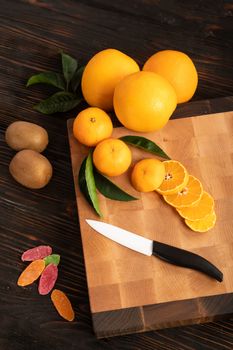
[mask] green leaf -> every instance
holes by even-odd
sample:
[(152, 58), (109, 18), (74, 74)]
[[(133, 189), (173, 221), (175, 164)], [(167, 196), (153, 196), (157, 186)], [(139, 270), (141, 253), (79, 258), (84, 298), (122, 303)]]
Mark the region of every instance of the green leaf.
[(77, 69), (78, 65), (77, 60), (73, 58), (67, 54), (66, 54), (62, 52), (61, 54), (62, 58), (62, 60), (63, 74), (67, 84), (67, 91), (70, 82), (74, 74)]
[(99, 203), (96, 189), (95, 180), (93, 172), (92, 153), (91, 151), (90, 151), (86, 161), (85, 172), (85, 177), (87, 185), (89, 195), (93, 206), (99, 216), (102, 216), (99, 206)]
[(96, 186), (99, 191), (100, 192), (106, 197), (113, 200), (124, 201), (129, 201), (136, 200), (138, 199), (130, 195), (124, 191), (119, 187), (97, 171), (94, 171), (94, 174)]
[(58, 92), (51, 96), (47, 99), (42, 101), (33, 107), (36, 110), (44, 114), (52, 114), (58, 112), (65, 112), (70, 110), (77, 106), (82, 100), (82, 98), (80, 98), (76, 95), (68, 92)]
[(83, 66), (76, 70), (76, 71), (73, 76), (71, 81), (71, 85), (73, 92), (76, 92), (81, 82), (83, 72), (85, 68), (85, 66)]
[(92, 156), (90, 151), (90, 154), (83, 161), (80, 168), (78, 178), (79, 187), (84, 196), (90, 205), (95, 209), (99, 216), (102, 216), (99, 207), (98, 199), (96, 191), (95, 182), (93, 174)]
[(45, 263), (45, 267), (46, 266), (52, 263), (53, 264), (58, 265), (60, 261), (60, 255), (56, 254), (52, 254), (44, 258)]
[(65, 83), (63, 78), (59, 73), (51, 72), (43, 72), (32, 76), (29, 78), (26, 87), (37, 84), (46, 84), (51, 85), (58, 88), (62, 90), (65, 90)]
[(87, 185), (85, 174), (86, 163), (87, 157), (83, 160), (83, 161), (80, 168), (78, 176), (78, 181), (79, 187), (84, 196), (89, 203), (91, 206), (92, 204), (92, 202), (90, 197), (89, 194), (88, 190)]
[(134, 136), (129, 135), (121, 137), (120, 138), (121, 140), (132, 146), (142, 149), (146, 151), (154, 154), (162, 158), (164, 158), (170, 160), (171, 158), (156, 144), (152, 141), (144, 137), (138, 136)]

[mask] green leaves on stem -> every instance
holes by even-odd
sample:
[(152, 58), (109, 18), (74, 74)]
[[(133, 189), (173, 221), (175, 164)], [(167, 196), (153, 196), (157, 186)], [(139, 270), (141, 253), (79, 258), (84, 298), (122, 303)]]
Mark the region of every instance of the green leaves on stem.
[(157, 144), (150, 140), (144, 137), (138, 136), (134, 136), (128, 135), (120, 138), (121, 140), (130, 145), (141, 149), (148, 152), (156, 155), (162, 158), (169, 160), (171, 159)]
[(26, 86), (28, 87), (32, 85), (39, 84), (45, 84), (53, 86), (61, 90), (65, 90), (65, 83), (62, 75), (58, 73), (52, 72), (44, 72), (34, 75), (30, 78), (29, 79)]
[(130, 201), (138, 199), (130, 195), (124, 191), (119, 187), (108, 179), (108, 178), (96, 171), (94, 173), (97, 188), (101, 194), (110, 199), (120, 201)]
[(79, 187), (84, 196), (89, 203), (94, 209), (99, 216), (102, 217), (102, 214), (100, 210), (99, 202), (97, 194), (97, 189), (101, 193), (106, 197), (113, 200), (124, 201), (130, 201), (138, 199), (130, 195), (124, 191), (108, 179), (108, 178), (97, 172), (97, 170), (93, 168), (92, 156), (92, 152), (90, 151), (88, 156), (84, 159), (82, 163), (79, 171), (78, 178)]
[(74, 108), (83, 100), (81, 91), (80, 86), (83, 71), (85, 67), (79, 67), (77, 60), (65, 53), (61, 52), (62, 66), (62, 74), (55, 72), (43, 72), (34, 75), (29, 78), (27, 82), (27, 87), (37, 84), (44, 84), (49, 85), (56, 88), (61, 91), (55, 93), (48, 98), (40, 102), (34, 106), (34, 109), (44, 114), (52, 114), (58, 112), (65, 112), (70, 110)]
[(47, 115), (58, 112), (65, 112), (70, 110), (77, 106), (81, 101), (81, 99), (76, 95), (72, 93), (63, 91), (65, 92), (58, 92), (49, 97), (49, 98), (42, 101), (33, 107), (36, 110), (42, 113)]
[(68, 91), (69, 84), (77, 69), (78, 65), (78, 64), (77, 60), (66, 54), (62, 52), (61, 54), (62, 58), (62, 62), (63, 74), (66, 81), (66, 88)]

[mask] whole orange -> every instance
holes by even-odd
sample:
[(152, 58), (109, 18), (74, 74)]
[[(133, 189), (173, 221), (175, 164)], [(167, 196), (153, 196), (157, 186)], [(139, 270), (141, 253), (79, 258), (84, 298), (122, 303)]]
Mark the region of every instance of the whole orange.
[(94, 107), (89, 107), (78, 114), (74, 121), (73, 126), (73, 133), (76, 139), (81, 143), (87, 146), (95, 146), (99, 142), (111, 136), (113, 129), (112, 121), (106, 112), (98, 108)]
[(186, 102), (191, 99), (195, 92), (197, 87), (198, 81), (198, 75), (194, 64), (190, 57), (184, 53), (179, 51), (171, 50), (164, 50), (156, 53), (149, 58), (144, 65), (143, 71), (150, 71), (159, 74), (168, 80), (175, 90), (177, 97), (177, 103), (181, 103)]
[(163, 162), (160, 161), (156, 159), (144, 159), (138, 162), (137, 162), (133, 169), (131, 176), (131, 181), (133, 186), (137, 191), (144, 192), (148, 192), (156, 190), (161, 184), (163, 182), (165, 175), (165, 168)]
[(114, 49), (107, 49), (97, 53), (97, 54), (93, 56), (86, 66), (83, 73), (81, 84), (83, 96), (89, 105), (98, 107), (108, 111), (113, 109), (113, 95), (116, 84), (123, 78), (128, 75), (132, 73), (136, 72), (140, 70), (138, 64), (130, 57), (118, 50)]
[(154, 131), (162, 128), (166, 124), (176, 107), (177, 102), (176, 95), (174, 90), (168, 81), (159, 75), (151, 72), (145, 72), (141, 71), (130, 75), (126, 77), (117, 84), (114, 94), (114, 107), (116, 115), (120, 122), (127, 128), (135, 131), (146, 132)]
[(131, 163), (132, 159), (131, 151), (127, 145), (122, 141), (118, 139), (110, 138), (100, 142), (96, 147), (93, 153), (93, 161), (96, 168), (102, 173), (108, 176), (117, 176), (123, 174), (129, 167)]

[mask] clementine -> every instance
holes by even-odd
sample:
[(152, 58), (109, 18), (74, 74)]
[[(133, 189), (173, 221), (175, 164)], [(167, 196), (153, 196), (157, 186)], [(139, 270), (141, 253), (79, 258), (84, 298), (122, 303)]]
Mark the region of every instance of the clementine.
[(108, 176), (117, 176), (123, 174), (129, 167), (131, 163), (132, 157), (131, 152), (128, 146), (122, 141), (118, 139), (109, 138), (98, 143), (93, 153), (93, 161), (96, 168), (102, 173)]
[(89, 107), (78, 114), (74, 121), (73, 128), (73, 133), (76, 139), (81, 143), (88, 146), (95, 146), (99, 142), (111, 136), (113, 129), (112, 121), (106, 112), (98, 108), (94, 107)]
[(160, 161), (156, 159), (143, 159), (136, 163), (136, 164), (133, 169), (131, 176), (131, 181), (133, 186), (137, 191), (144, 192), (148, 192), (156, 190), (161, 184), (162, 183), (165, 176), (165, 168), (163, 162)]

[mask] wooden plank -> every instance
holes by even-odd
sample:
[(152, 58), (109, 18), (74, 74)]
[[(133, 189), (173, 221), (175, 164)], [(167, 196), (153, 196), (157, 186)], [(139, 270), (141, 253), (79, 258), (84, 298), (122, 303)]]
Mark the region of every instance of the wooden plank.
[[(100, 195), (101, 208), (104, 216), (103, 221), (114, 224), (147, 237), (193, 251), (207, 258), (224, 271), (224, 283), (219, 283), (195, 271), (170, 265), (152, 257), (143, 256), (119, 245), (95, 233), (85, 222), (86, 218), (98, 218), (83, 197), (77, 185), (78, 168), (88, 149), (76, 141), (72, 134), (72, 119), (68, 124), (73, 169), (88, 285), (90, 302), (95, 331), (98, 337), (135, 332), (193, 323), (203, 322), (217, 316), (232, 312), (233, 308), (229, 308), (228, 297), (233, 291), (232, 267), (233, 263), (232, 210), (233, 200), (233, 166), (232, 162), (233, 144), (232, 140), (233, 120), (233, 111), (211, 115), (172, 120), (159, 132), (139, 135), (147, 137), (159, 144), (172, 158), (181, 161), (192, 175), (197, 176), (202, 182), (205, 190), (211, 193), (215, 200), (215, 208), (218, 219), (215, 228), (206, 233), (196, 233), (186, 227), (176, 211), (165, 203), (157, 193), (139, 193), (132, 188), (129, 180), (130, 170), (122, 176), (114, 178), (115, 182), (139, 199), (138, 201), (121, 203), (107, 199)], [(154, 157), (132, 147), (133, 163), (145, 157)], [(115, 129), (113, 135), (118, 137), (128, 134), (133, 135), (137, 134), (122, 127)], [(187, 308), (190, 310), (188, 317), (181, 313)], [(126, 325), (118, 320), (129, 319)], [(166, 315), (173, 309), (171, 319)], [(107, 326), (109, 318), (114, 322)], [(106, 323), (106, 332), (102, 329)]]

